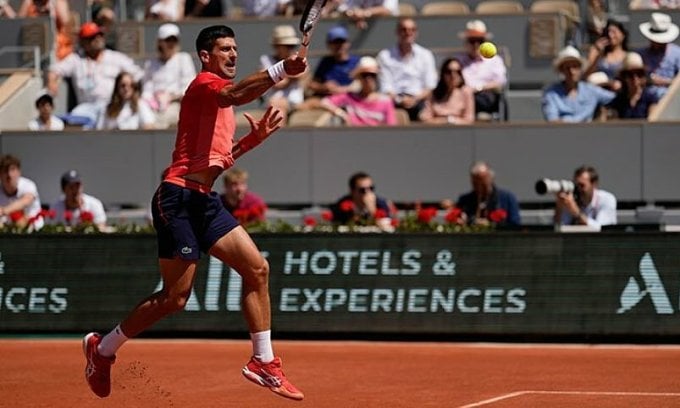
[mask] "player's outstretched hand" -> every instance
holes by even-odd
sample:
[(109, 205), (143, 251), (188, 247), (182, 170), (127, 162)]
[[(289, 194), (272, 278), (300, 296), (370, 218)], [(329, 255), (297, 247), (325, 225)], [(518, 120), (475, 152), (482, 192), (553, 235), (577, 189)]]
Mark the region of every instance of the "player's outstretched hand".
[(265, 140), (270, 135), (282, 127), (283, 121), (283, 115), (280, 110), (270, 106), (259, 120), (257, 120), (251, 115), (245, 112), (244, 115), (249, 122), (251, 127), (251, 133), (256, 140), (258, 144)]
[(307, 68), (307, 59), (299, 57), (296, 53), (284, 60), (284, 67), (285, 71), (288, 76), (295, 76), (303, 73)]

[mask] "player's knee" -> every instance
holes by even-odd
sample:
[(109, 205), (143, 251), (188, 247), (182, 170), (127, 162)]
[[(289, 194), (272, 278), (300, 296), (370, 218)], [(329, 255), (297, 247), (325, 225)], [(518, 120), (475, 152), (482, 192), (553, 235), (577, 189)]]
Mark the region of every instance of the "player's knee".
[(251, 277), (255, 284), (260, 285), (266, 285), (268, 281), (269, 277), (269, 265), (267, 260), (263, 260), (261, 264), (251, 269)]

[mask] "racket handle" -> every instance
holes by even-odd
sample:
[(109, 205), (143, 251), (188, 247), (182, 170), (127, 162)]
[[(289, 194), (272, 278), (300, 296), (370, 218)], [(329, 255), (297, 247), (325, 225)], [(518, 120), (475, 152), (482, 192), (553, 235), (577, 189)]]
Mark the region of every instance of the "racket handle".
[(299, 50), (298, 52), (298, 56), (301, 58), (306, 58), (306, 57), (308, 50), (308, 45), (302, 45)]

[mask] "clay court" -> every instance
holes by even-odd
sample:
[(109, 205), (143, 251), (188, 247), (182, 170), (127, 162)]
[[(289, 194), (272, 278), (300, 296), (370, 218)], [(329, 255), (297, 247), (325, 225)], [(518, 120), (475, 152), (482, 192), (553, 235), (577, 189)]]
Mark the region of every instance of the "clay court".
[(505, 345), (501, 344), (281, 341), (275, 342), (275, 350), (283, 357), (286, 374), (307, 394), (304, 402), (286, 400), (244, 379), (239, 371), (251, 352), (247, 341), (188, 340), (134, 340), (123, 347), (113, 368), (112, 395), (102, 400), (90, 393), (83, 376), (84, 361), (79, 339), (57, 340), (9, 340), (0, 340), (0, 407), (146, 407), (300, 407), (329, 408), (368, 407), (484, 407), (500, 408), (523, 407), (680, 407), (680, 346), (660, 346)]

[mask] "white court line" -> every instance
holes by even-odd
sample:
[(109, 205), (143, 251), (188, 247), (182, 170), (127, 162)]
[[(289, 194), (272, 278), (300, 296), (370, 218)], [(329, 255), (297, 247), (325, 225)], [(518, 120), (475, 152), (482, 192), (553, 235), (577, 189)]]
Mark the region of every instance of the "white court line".
[(587, 395), (591, 396), (595, 395), (610, 396), (634, 396), (651, 397), (655, 396), (660, 397), (680, 397), (680, 393), (656, 392), (618, 392), (596, 391), (550, 391), (529, 390), (525, 391), (520, 391), (501, 395), (497, 397), (461, 406), (460, 408), (472, 408), (491, 404), (499, 401), (516, 397), (528, 394), (553, 395)]

